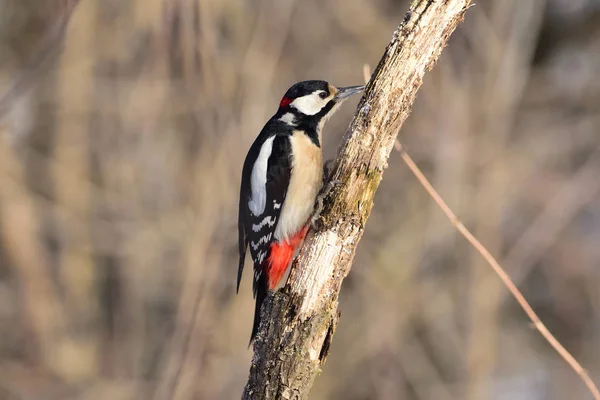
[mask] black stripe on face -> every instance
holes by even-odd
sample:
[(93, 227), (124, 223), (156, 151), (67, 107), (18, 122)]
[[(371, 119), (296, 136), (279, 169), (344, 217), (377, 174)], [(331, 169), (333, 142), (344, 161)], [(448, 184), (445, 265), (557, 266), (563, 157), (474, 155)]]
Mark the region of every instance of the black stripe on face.
[(310, 116), (306, 116), (303, 114), (298, 114), (298, 123), (294, 130), (303, 131), (311, 140), (316, 146), (320, 148), (321, 144), (319, 138), (319, 124), (323, 118), (325, 118), (332, 110), (336, 106), (336, 102), (334, 100), (330, 100), (317, 114)]
[(319, 121), (328, 114), (333, 109), (336, 104), (336, 102), (332, 99), (326, 104), (316, 116)]

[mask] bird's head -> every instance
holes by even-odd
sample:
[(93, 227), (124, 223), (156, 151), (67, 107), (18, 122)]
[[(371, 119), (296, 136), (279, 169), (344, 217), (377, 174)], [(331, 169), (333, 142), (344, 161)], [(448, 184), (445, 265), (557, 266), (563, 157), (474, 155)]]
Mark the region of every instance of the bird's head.
[(354, 86), (337, 88), (325, 81), (315, 80), (299, 82), (290, 87), (282, 98), (280, 102), (278, 113), (281, 120), (291, 125), (297, 125), (307, 123), (312, 123), (320, 125), (330, 117), (341, 103), (349, 97), (364, 90), (364, 86)]

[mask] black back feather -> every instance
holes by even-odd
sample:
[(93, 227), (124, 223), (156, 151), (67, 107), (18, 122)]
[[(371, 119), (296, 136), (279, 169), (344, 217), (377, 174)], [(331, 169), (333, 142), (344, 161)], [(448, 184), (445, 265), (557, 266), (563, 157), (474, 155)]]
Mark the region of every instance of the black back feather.
[[(289, 155), (291, 151), (291, 144), (289, 138), (292, 132), (289, 126), (273, 117), (267, 124), (252, 146), (247, 156), (243, 167), (238, 221), (239, 243), (239, 260), (237, 284), (238, 291), (242, 275), (246, 250), (249, 245), (254, 265), (253, 294), (256, 300), (254, 323), (251, 339), (253, 339), (260, 322), (260, 308), (268, 293), (267, 263), (270, 255), (270, 245), (275, 240), (274, 234), (287, 192), (292, 167)], [(248, 204), (251, 195), (250, 184), (252, 169), (263, 145), (269, 138), (273, 138), (271, 153), (267, 163), (266, 198), (264, 211), (256, 217), (250, 210)]]

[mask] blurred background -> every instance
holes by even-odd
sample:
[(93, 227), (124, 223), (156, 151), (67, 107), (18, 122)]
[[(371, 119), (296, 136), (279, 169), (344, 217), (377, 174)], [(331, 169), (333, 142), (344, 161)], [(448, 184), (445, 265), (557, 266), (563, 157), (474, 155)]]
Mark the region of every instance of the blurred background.
[[(239, 296), (235, 295), (237, 260), (237, 198), (241, 167), (246, 151), (290, 84), (306, 79), (325, 79), (336, 85), (362, 84), (362, 64), (375, 66), (409, 5), (407, 1), (379, 0), (0, 0), (0, 400), (116, 399), (238, 399), (246, 381), (252, 353), (247, 347), (253, 311), (250, 276), (247, 269)], [(600, 0), (479, 0), (469, 11), (433, 71), (427, 74), (413, 111), (398, 137), (457, 214), (500, 261), (553, 333), (600, 383), (600, 44)], [(487, 265), (456, 232), (393, 152), (353, 267), (341, 293), (341, 320), (326, 364), (313, 389), (312, 399), (591, 399), (576, 374), (545, 343)], [(331, 158), (354, 112), (355, 99), (335, 115), (325, 128), (324, 153)]]

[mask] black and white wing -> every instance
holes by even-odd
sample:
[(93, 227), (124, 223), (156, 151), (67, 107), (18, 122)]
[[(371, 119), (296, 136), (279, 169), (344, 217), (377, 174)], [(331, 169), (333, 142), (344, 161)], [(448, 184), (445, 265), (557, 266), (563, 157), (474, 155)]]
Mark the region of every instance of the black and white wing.
[(239, 228), (239, 239), (240, 257), (237, 286), (239, 288), (244, 262), (246, 247), (250, 245), (250, 251), (254, 264), (253, 292), (256, 297), (262, 283), (266, 283), (265, 266), (270, 254), (270, 246), (274, 239), (275, 231), (289, 184), (291, 172), (291, 145), (288, 135), (275, 135), (266, 139), (261, 145), (251, 148), (244, 166), (242, 188), (248, 188), (247, 193), (240, 196), (238, 230)]
[[(267, 264), (270, 254), (270, 247), (275, 238), (276, 227), (286, 195), (291, 175), (291, 144), (287, 135), (275, 135), (266, 139), (263, 143), (252, 147), (245, 162), (242, 181), (242, 192), (240, 198), (239, 234), (240, 256), (237, 285), (238, 290), (242, 274), (246, 248), (249, 244), (252, 258), (254, 262), (253, 293), (256, 300), (253, 326), (250, 341), (254, 339), (259, 327), (261, 306), (267, 296), (268, 290)], [(244, 188), (248, 189), (247, 194), (243, 192)]]

